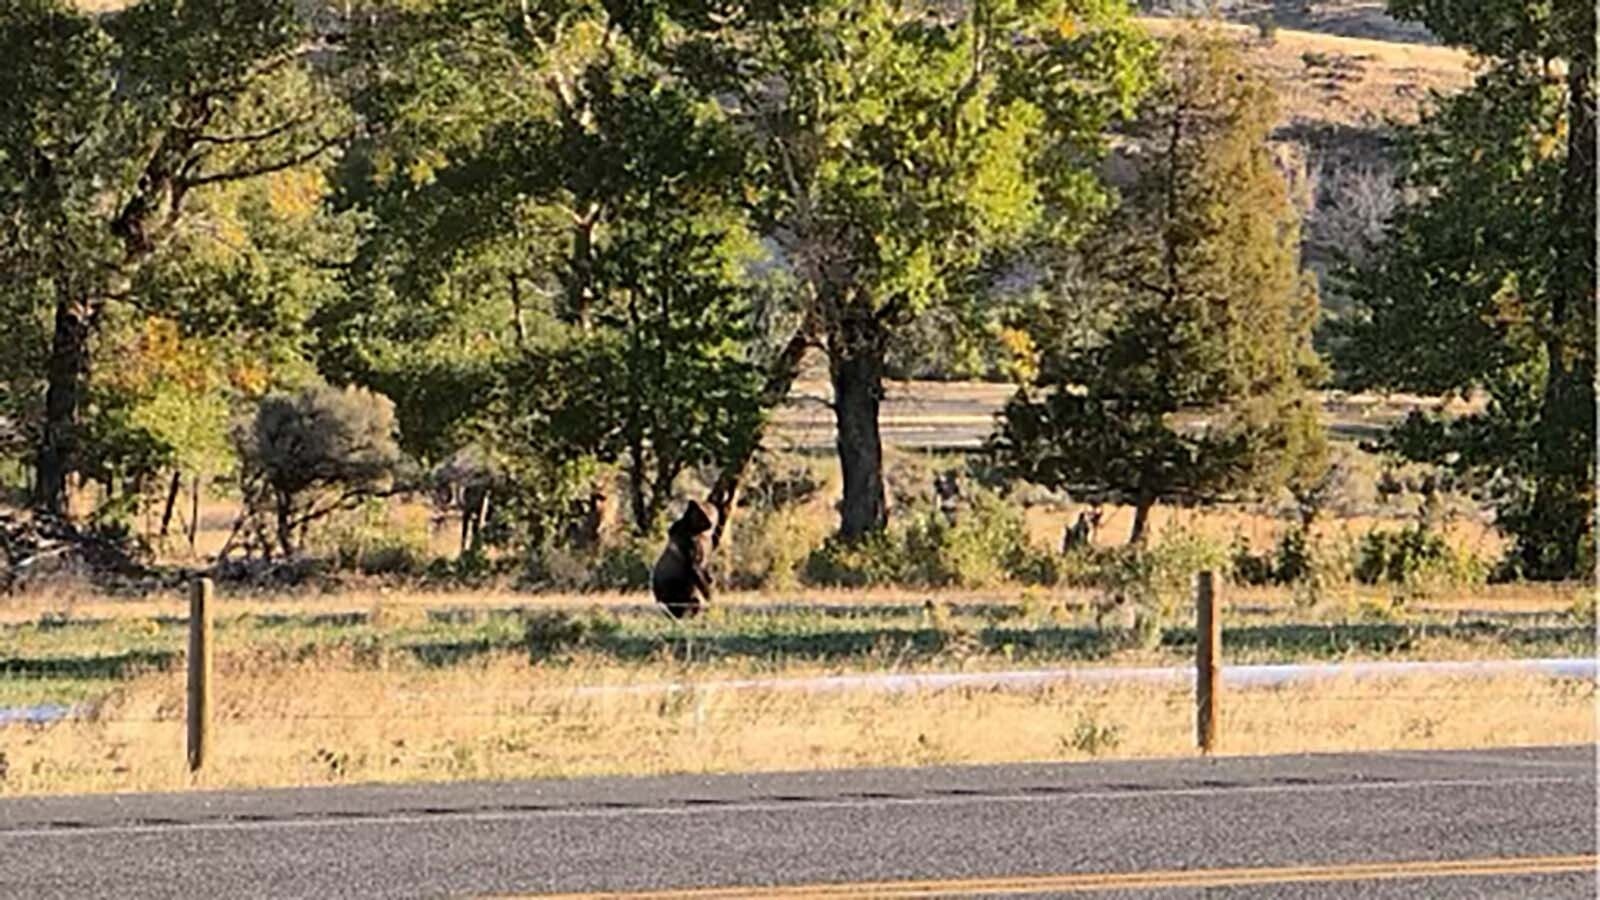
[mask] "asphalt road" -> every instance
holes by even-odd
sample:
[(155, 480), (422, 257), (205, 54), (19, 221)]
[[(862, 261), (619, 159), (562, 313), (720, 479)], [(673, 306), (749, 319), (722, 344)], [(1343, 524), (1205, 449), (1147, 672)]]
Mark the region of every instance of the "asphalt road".
[(1503, 751), (1329, 755), (718, 776), (13, 799), (0, 801), (0, 895), (7, 897), (422, 897), (655, 890), (651, 896), (726, 897), (986, 896), (1207, 897), (1595, 897), (1595, 749), (1587, 746)]

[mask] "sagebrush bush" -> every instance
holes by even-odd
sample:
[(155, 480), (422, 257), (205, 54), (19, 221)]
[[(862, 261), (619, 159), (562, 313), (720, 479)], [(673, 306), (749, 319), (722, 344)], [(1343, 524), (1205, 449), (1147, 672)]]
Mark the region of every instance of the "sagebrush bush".
[(402, 467), (402, 455), (397, 443), (394, 404), (385, 396), (357, 388), (338, 389), (325, 385), (312, 385), (293, 395), (270, 395), (260, 400), (253, 416), (236, 428), (235, 443), (246, 470), (246, 483), (261, 486), (247, 491), (247, 500), (264, 512), (269, 505), (276, 522), (276, 543), (283, 554), (292, 555), (300, 550), (297, 539), (307, 525), (337, 507), (324, 504), (317, 509), (316, 494), (342, 491), (345, 497), (357, 497), (396, 477)]

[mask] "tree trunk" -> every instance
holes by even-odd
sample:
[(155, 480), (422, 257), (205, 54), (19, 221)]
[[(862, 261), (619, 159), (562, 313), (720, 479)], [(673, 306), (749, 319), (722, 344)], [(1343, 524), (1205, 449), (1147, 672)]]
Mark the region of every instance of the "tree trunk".
[[(745, 475), (761, 444), (765, 424), (740, 441), (722, 467), (707, 500), (718, 514), (711, 535), (712, 548), (719, 547), (724, 537)], [(767, 376), (759, 399), (762, 410), (771, 410), (783, 402), (791, 390), (806, 351), (812, 345), (813, 337), (810, 325), (802, 325), (768, 367)]]
[(282, 554), (286, 557), (292, 556), (295, 551), (295, 544), (293, 530), (291, 496), (279, 490), (276, 494), (276, 524), (277, 540)]
[(491, 510), (491, 501), (492, 491), (491, 487), (486, 485), (482, 490), (480, 498), (475, 510), (475, 521), (472, 532), (472, 541), (469, 549), (475, 554), (482, 550), (483, 535), (488, 523)]
[(187, 538), (191, 555), (196, 552), (197, 536), (199, 526), (200, 494), (200, 479), (197, 474), (191, 481), (190, 520), (188, 524)]
[(36, 457), (35, 506), (44, 512), (65, 516), (69, 514), (69, 476), (75, 470), (80, 412), (90, 366), (90, 345), (97, 318), (96, 304), (58, 295), (54, 313), (54, 330), (48, 366), (44, 421)]
[(527, 337), (522, 295), (520, 287), (520, 279), (515, 272), (508, 276), (512, 309), (512, 322), (515, 340), (515, 345), (518, 350), (526, 349)]
[(887, 509), (884, 486), (879, 411), (883, 393), (884, 337), (881, 325), (873, 315), (848, 314), (829, 341), (830, 373), (833, 386), (838, 451), (843, 477), (843, 496), (839, 534), (847, 543), (887, 527)]
[(1152, 493), (1146, 492), (1141, 492), (1136, 500), (1135, 509), (1135, 514), (1129, 541), (1129, 546), (1142, 546), (1147, 544), (1149, 515), (1154, 504), (1155, 499)]
[(575, 222), (569, 278), (566, 286), (568, 310), (567, 315), (585, 332), (591, 328), (591, 309), (593, 298), (594, 261), (593, 248), (597, 211), (591, 210), (589, 214)]
[(476, 543), (475, 530), (477, 522), (476, 510), (478, 506), (476, 494), (477, 488), (470, 486), (466, 486), (461, 489), (459, 506), (461, 510), (460, 537), (458, 557), (464, 557), (473, 549)]
[(159, 532), (159, 537), (164, 540), (168, 536), (175, 509), (176, 502), (181, 488), (181, 471), (175, 469), (172, 474), (163, 510)]

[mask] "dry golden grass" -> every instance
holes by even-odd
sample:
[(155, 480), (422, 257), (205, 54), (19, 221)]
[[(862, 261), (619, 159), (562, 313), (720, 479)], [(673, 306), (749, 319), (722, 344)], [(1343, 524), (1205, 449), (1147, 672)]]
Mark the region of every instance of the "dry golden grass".
[[(1220, 29), (1236, 37), (1249, 48), (1249, 57), (1256, 70), (1278, 89), (1284, 124), (1307, 122), (1365, 127), (1390, 119), (1414, 122), (1429, 91), (1451, 93), (1467, 87), (1473, 78), (1471, 55), (1463, 51), (1445, 47), (1280, 29), (1271, 43), (1259, 39), (1253, 26), (1219, 25)], [(1178, 19), (1145, 18), (1140, 21), (1153, 36), (1161, 37), (1173, 34), (1186, 25)]]
[[(152, 675), (130, 682), (89, 721), (0, 729), (0, 748), (10, 765), (0, 793), (12, 794), (325, 784), (329, 783), (769, 770), (1187, 755), (1193, 752), (1192, 692), (1156, 686), (1062, 687), (1032, 695), (969, 690), (905, 695), (697, 692), (580, 698), (570, 693), (577, 685), (642, 678), (727, 677), (739, 670), (661, 666), (644, 672), (581, 663), (568, 667), (531, 665), (522, 657), (501, 656), (454, 669), (359, 670), (327, 659), (285, 668), (228, 672), (219, 685), (213, 747), (205, 774), (192, 779), (184, 767), (181, 674)], [(1221, 752), (1232, 754), (1413, 748), (1462, 748), (1594, 741), (1594, 685), (1533, 678), (1344, 682), (1231, 692), (1224, 697)]]
[[(1185, 508), (1159, 505), (1150, 512), (1149, 529), (1156, 537), (1170, 530), (1228, 545), (1238, 535), (1258, 551), (1270, 548), (1285, 529), (1285, 522), (1279, 517), (1231, 506)], [(1490, 524), (1465, 518), (1440, 526), (1440, 531), (1452, 546), (1486, 560), (1498, 559), (1506, 550), (1508, 540)], [(1363, 534), (1374, 529), (1397, 529), (1415, 524), (1414, 518), (1395, 516), (1352, 516), (1335, 518), (1323, 517), (1311, 530), (1316, 539), (1355, 542)], [(1027, 510), (1030, 539), (1046, 546), (1059, 546), (1064, 529), (1073, 523), (1081, 507), (1056, 508), (1034, 507)], [(1125, 505), (1106, 505), (1102, 510), (1104, 517), (1096, 535), (1096, 543), (1107, 546), (1125, 542), (1131, 531), (1135, 508)]]

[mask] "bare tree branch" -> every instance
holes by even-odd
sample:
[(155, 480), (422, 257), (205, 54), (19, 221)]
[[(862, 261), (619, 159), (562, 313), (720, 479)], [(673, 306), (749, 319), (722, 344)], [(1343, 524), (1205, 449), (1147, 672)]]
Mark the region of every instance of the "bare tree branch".
[(314, 120), (315, 115), (309, 113), (260, 131), (233, 135), (220, 135), (200, 134), (195, 136), (194, 143), (199, 144), (207, 143), (221, 145), (259, 143), (282, 135)]
[(291, 169), (310, 162), (343, 142), (346, 137), (345, 133), (321, 140), (312, 148), (298, 155), (254, 166), (228, 170), (192, 178), (185, 179), (180, 183), (185, 190), (217, 183), (245, 180)]

